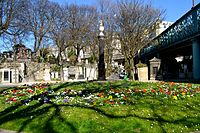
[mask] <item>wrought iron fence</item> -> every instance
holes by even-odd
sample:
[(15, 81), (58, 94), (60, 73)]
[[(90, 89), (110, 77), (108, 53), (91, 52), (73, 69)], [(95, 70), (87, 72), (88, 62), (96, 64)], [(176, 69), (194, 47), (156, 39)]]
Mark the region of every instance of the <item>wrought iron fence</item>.
[(175, 44), (178, 43), (194, 38), (200, 35), (200, 3), (194, 7), (179, 19), (174, 23), (166, 29), (166, 30), (156, 37), (148, 47), (144, 48), (143, 49), (141, 53), (142, 55), (153, 52), (159, 48), (165, 48)]

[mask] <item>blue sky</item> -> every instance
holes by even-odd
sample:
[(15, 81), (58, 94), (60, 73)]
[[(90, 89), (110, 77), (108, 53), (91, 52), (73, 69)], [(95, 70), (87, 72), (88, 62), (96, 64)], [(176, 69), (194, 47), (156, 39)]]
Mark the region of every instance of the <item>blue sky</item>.
[[(150, 0), (152, 3), (154, 7), (161, 9), (165, 9), (166, 11), (165, 19), (166, 21), (170, 21), (174, 22), (182, 16), (192, 8), (192, 0)], [(83, 4), (94, 5), (95, 7), (96, 3), (96, 0), (50, 0), (53, 1), (61, 3), (70, 3)], [(198, 5), (196, 4), (200, 3), (200, 0), (193, 0), (195, 1), (195, 5)], [(143, 0), (146, 1), (150, 1), (148, 0)]]
[[(154, 7), (161, 9), (165, 9), (166, 11), (166, 13), (165, 20), (168, 21), (174, 22), (182, 16), (192, 8), (192, 0), (143, 0), (146, 1), (151, 1)], [(96, 6), (97, 3), (96, 0), (50, 0), (56, 2), (57, 2), (61, 4), (67, 3), (71, 4), (69, 3), (83, 4), (88, 5), (92, 5)], [(200, 0), (194, 0), (196, 6), (199, 2), (200, 4)], [(2, 52), (2, 49), (5, 49), (0, 46), (0, 52)], [(0, 45), (2, 43), (1, 39), (0, 41)], [(114, 0), (112, 1), (116, 1), (118, 0)], [(27, 44), (27, 42), (24, 43)], [(31, 46), (30, 48), (32, 48)]]

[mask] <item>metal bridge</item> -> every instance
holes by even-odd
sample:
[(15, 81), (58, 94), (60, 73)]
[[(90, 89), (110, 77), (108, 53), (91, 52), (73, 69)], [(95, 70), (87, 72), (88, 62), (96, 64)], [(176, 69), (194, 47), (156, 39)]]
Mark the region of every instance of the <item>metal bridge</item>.
[(151, 57), (151, 55), (157, 56), (158, 54), (162, 54), (162, 52), (163, 52), (170, 49), (177, 49), (186, 46), (191, 45), (191, 53), (193, 62), (192, 65), (193, 75), (192, 79), (200, 79), (200, 43), (199, 39), (200, 35), (200, 3), (194, 7), (179, 19), (169, 27), (163, 32), (155, 38), (153, 40), (151, 44), (141, 50), (141, 56), (144, 57)]

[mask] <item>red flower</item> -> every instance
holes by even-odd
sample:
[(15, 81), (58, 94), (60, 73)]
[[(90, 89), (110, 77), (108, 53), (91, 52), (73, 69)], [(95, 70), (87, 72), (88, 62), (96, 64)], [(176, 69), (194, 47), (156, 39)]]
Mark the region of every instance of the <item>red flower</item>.
[(18, 100), (15, 98), (12, 100), (15, 102)]
[(104, 92), (100, 92), (98, 95), (99, 97), (103, 96)]
[(173, 86), (176, 84), (173, 82), (170, 83), (172, 87)]
[(31, 89), (28, 89), (27, 92), (31, 93), (35, 92)]
[(159, 86), (160, 92), (165, 93), (165, 91), (160, 87)]
[(188, 88), (190, 88), (192, 85), (193, 84), (188, 84)]
[(153, 89), (150, 91), (153, 93), (156, 91)]
[(147, 90), (145, 89), (143, 89), (143, 91), (145, 94)]
[(13, 101), (14, 98), (9, 98), (10, 101)]
[(11, 90), (13, 94), (14, 92), (14, 94), (20, 91), (18, 90), (14, 89), (16, 90)]
[(108, 103), (108, 100), (104, 100), (104, 103)]
[(9, 98), (10, 101), (12, 101), (16, 102), (18, 100), (15, 98)]
[(169, 91), (166, 93), (169, 95), (172, 93)]
[(110, 104), (112, 104), (112, 105), (116, 103), (113, 101), (111, 101)]
[(140, 91), (137, 89), (134, 90), (136, 94), (137, 93)]
[(26, 94), (20, 93), (22, 94), (17, 94), (17, 96), (24, 96)]

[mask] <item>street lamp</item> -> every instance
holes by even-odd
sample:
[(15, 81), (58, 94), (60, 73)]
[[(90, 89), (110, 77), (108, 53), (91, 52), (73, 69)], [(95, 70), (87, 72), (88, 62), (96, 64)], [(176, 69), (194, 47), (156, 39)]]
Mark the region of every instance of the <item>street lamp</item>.
[(192, 0), (192, 8), (195, 6), (195, 2), (196, 1)]
[(99, 44), (99, 56), (98, 71), (98, 80), (105, 80), (105, 69), (104, 54), (104, 40), (105, 36), (103, 32), (104, 32), (104, 25), (102, 20), (100, 20), (100, 24), (99, 29), (100, 32), (98, 36)]

